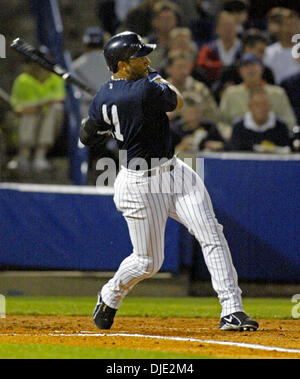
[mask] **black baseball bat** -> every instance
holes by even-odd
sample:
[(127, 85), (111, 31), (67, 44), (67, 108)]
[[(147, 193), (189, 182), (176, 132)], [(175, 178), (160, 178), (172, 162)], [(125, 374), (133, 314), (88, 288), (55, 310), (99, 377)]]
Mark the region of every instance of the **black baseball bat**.
[(0, 98), (6, 102), (6, 103), (10, 103), (10, 95), (4, 90), (0, 87)]
[(17, 38), (11, 43), (10, 47), (24, 56), (28, 57), (32, 61), (38, 64), (42, 67), (48, 71), (52, 72), (61, 77), (67, 82), (76, 86), (83, 90), (92, 96), (96, 95), (95, 94), (94, 90), (89, 87), (83, 82), (77, 78), (71, 73), (66, 70), (60, 65), (53, 62), (41, 51), (19, 38)]

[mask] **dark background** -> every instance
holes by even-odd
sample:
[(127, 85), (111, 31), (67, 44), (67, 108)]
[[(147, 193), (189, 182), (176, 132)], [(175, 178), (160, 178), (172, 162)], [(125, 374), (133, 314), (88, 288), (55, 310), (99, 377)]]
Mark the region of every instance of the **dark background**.
[(293, 9), (299, 12), (300, 14), (300, 1), (298, 0), (271, 0), (267, 1), (259, 0), (251, 0), (250, 3), (250, 18), (253, 19), (264, 17), (268, 11), (269, 10), (274, 7), (284, 7)]

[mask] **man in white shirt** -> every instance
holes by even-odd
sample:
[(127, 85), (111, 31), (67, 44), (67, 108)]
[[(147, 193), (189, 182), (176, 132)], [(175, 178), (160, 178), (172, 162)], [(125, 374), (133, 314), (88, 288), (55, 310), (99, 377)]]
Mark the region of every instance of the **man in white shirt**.
[(249, 110), (244, 116), (244, 117), (236, 121), (233, 126), (233, 131), (230, 142), (230, 149), (236, 151), (248, 151), (282, 153), (286, 153), (290, 152), (290, 141), (288, 128), (287, 124), (274, 113), (271, 109), (271, 104), (266, 91), (262, 88), (257, 88), (251, 95), (249, 103)]
[(292, 41), (292, 37), (300, 31), (299, 22), (299, 18), (298, 14), (294, 11), (289, 9), (285, 9), (282, 14), (279, 25), (279, 34), (278, 32), (279, 41), (267, 47), (265, 54), (264, 60), (264, 64), (269, 67), (273, 71), (275, 78), (275, 82), (280, 85), (283, 80), (292, 75), (300, 72), (299, 66), (295, 60), (292, 55), (292, 49), (294, 45)]

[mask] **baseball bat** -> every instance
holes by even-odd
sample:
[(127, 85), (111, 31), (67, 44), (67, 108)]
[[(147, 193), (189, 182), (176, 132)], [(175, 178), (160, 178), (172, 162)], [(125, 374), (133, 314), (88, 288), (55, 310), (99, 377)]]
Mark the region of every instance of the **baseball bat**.
[(78, 87), (86, 92), (92, 96), (94, 96), (95, 92), (83, 82), (77, 78), (71, 73), (66, 70), (60, 65), (53, 62), (42, 52), (26, 42), (19, 38), (16, 38), (9, 47), (13, 49), (24, 56), (28, 57), (30, 60), (36, 63), (48, 71), (52, 72), (64, 79), (65, 81)]
[(6, 102), (6, 103), (10, 103), (10, 95), (0, 87), (0, 98)]

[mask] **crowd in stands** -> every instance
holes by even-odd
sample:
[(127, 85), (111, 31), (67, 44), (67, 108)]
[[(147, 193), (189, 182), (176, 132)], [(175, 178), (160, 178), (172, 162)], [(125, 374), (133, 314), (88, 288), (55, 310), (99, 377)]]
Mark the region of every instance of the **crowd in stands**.
[[(299, 16), (295, 10), (282, 7), (270, 8), (261, 23), (249, 18), (249, 1), (245, 0), (204, 1), (198, 0), (176, 1), (146, 0), (124, 1), (98, 0), (98, 12), (101, 28), (111, 34), (127, 30), (138, 32), (148, 42), (157, 44), (157, 49), (150, 55), (151, 65), (179, 89), (186, 100), (184, 108), (179, 112), (169, 114), (174, 146), (179, 150), (283, 152), (292, 152), (297, 150), (293, 143), (299, 121), (300, 103), (300, 59), (295, 59), (292, 53), (294, 45), (292, 37), (300, 32)], [(122, 2), (122, 16), (119, 10)]]
[[(130, 30), (139, 33), (147, 43), (157, 43), (157, 48), (149, 55), (151, 66), (170, 81), (183, 93), (185, 105), (181, 111), (169, 113), (173, 144), (177, 151), (241, 151), (286, 153), (297, 151), (295, 131), (299, 133), (300, 115), (300, 59), (296, 59), (292, 53), (295, 44), (291, 38), (300, 32), (299, 16), (296, 11), (282, 7), (270, 8), (263, 21), (255, 23), (249, 16), (249, 0), (210, 0), (168, 0), (98, 0), (96, 9), (99, 25), (86, 31), (84, 38), (85, 53), (74, 62), (74, 70), (79, 76), (96, 89), (109, 78), (101, 53), (105, 40), (115, 33)], [(20, 85), (29, 86), (29, 74), (34, 72), (30, 85), (39, 87), (39, 79), (46, 86), (45, 78), (40, 78), (38, 69), (28, 71), (16, 80), (12, 92), (12, 102), (14, 109), (20, 116), (20, 150), (10, 166), (20, 164), (26, 167), (33, 149), (33, 157), (36, 169), (47, 169), (46, 153), (53, 142), (64, 94), (60, 87), (61, 83), (52, 84), (53, 91), (52, 96), (44, 94), (40, 104), (29, 91), (24, 91), (24, 99), (18, 98)], [(85, 117), (90, 99), (83, 97), (81, 113)], [(109, 141), (105, 149), (114, 155), (115, 144)], [(37, 135), (36, 128), (37, 122), (41, 126)]]

